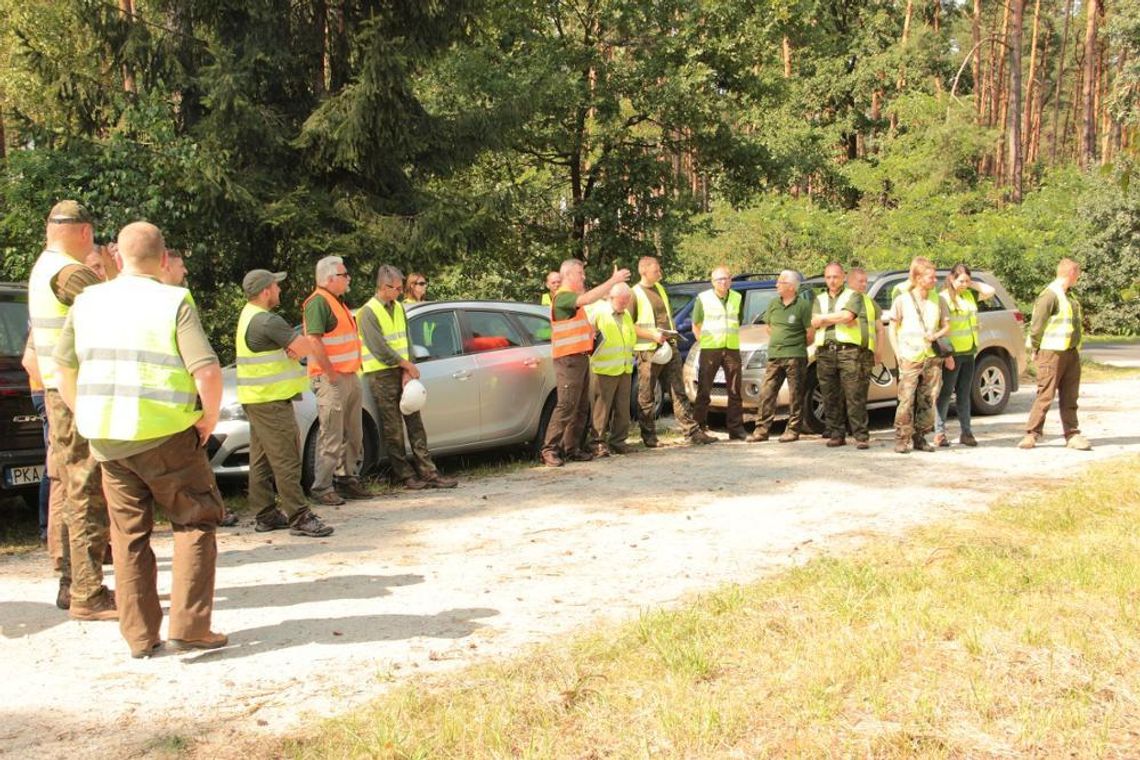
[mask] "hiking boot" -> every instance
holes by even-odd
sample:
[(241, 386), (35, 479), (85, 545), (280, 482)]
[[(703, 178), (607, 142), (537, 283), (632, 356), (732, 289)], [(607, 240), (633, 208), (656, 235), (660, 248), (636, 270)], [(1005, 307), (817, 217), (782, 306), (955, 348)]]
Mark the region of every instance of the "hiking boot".
[(799, 432), (791, 431), (786, 431), (779, 437), (778, 442), (783, 443), (791, 442), (795, 442), (799, 440), (800, 436)]
[(612, 454), (621, 455), (626, 455), (632, 453), (633, 449), (628, 445), (624, 443), (614, 443), (607, 446)]
[(224, 634), (216, 633), (211, 631), (204, 637), (197, 639), (179, 639), (171, 638), (170, 643), (173, 648), (178, 651), (197, 650), (209, 650), (221, 648), (228, 643), (228, 637)]
[(747, 432), (743, 429), (729, 431), (729, 440), (746, 441), (749, 437)]
[(747, 441), (753, 443), (765, 442), (769, 440), (769, 433), (758, 429), (755, 429), (752, 434), (748, 436)]
[(404, 479), (399, 486), (406, 490), (415, 491), (422, 490), (427, 488), (427, 483), (414, 476)]
[(84, 603), (72, 602), (69, 608), (69, 614), (72, 619), (84, 621), (105, 621), (118, 620), (119, 616), (113, 592), (103, 588), (101, 593)]
[(913, 446), (914, 451), (933, 452), (937, 449), (921, 435), (914, 435)]
[(70, 581), (65, 581), (61, 579), (59, 583), (59, 587), (56, 600), (56, 606), (62, 610), (68, 610), (71, 604), (70, 585)]
[(1078, 433), (1076, 433), (1069, 437), (1066, 442), (1066, 447), (1070, 449), (1081, 451), (1089, 451), (1092, 449), (1091, 444), (1086, 437)]
[(543, 451), (541, 454), (541, 460), (543, 465), (550, 467), (562, 467), (564, 463), (563, 459), (556, 453), (552, 451)]
[(718, 442), (719, 438), (709, 435), (706, 431), (700, 430), (690, 436), (690, 442), (699, 445), (705, 445)]
[(238, 516), (233, 512), (225, 508), (222, 519), (217, 523), (221, 527), (233, 527), (237, 525), (239, 521)]
[(643, 439), (642, 442), (645, 448), (657, 448), (661, 446), (660, 441), (656, 438), (649, 439)]
[(937, 447), (949, 447), (950, 443), (946, 435), (942, 433), (937, 433), (934, 438), (933, 444)]
[(444, 477), (435, 472), (432, 476), (425, 478), (425, 483), (429, 488), (444, 489), (448, 489), (457, 487), (458, 481), (454, 479)]
[(349, 479), (336, 484), (335, 489), (338, 494), (342, 497), (349, 500), (368, 500), (374, 498), (373, 495), (362, 487), (358, 480), (354, 479)]
[(255, 519), (255, 532), (266, 532), (288, 528), (289, 522), (285, 514), (279, 509), (276, 509), (264, 516), (258, 515)]
[(861, 450), (867, 450), (870, 448), (870, 444), (869, 440), (857, 440), (855, 445), (856, 449)]
[(907, 454), (911, 452), (911, 446), (910, 442), (904, 439), (897, 439), (894, 449), (896, 453), (903, 454)]
[(565, 459), (569, 461), (582, 462), (592, 461), (595, 457), (590, 452), (579, 449), (576, 449), (568, 454)]
[(839, 436), (841, 437), (834, 437), (827, 439), (826, 446), (831, 448), (840, 447), (846, 445), (845, 437)]
[(1031, 449), (1036, 447), (1037, 441), (1037, 436), (1033, 433), (1027, 433), (1021, 440), (1018, 445), (1018, 448), (1023, 449)]
[(163, 649), (164, 643), (161, 639), (153, 642), (148, 646), (138, 650), (132, 650), (131, 657), (135, 659), (148, 659), (157, 654)]
[(598, 459), (610, 457), (610, 451), (606, 445), (595, 445), (591, 451), (593, 458)]
[(310, 511), (306, 511), (289, 529), (290, 534), (296, 536), (302, 536), (318, 538), (330, 535), (334, 532), (334, 528), (326, 524), (316, 515)]
[(969, 447), (977, 447), (978, 443), (975, 437), (970, 432), (965, 432), (960, 435), (959, 444)]
[(333, 490), (318, 493), (312, 493), (312, 499), (317, 503), (326, 506), (339, 506), (345, 504), (345, 500)]

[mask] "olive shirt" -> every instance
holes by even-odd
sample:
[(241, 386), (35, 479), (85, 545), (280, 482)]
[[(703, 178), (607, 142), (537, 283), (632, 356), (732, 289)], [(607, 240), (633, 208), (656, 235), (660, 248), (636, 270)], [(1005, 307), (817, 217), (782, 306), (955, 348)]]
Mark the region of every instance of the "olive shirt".
[[(384, 336), (382, 328), (376, 315), (371, 308), (362, 308), (358, 313), (357, 318), (363, 344), (374, 357), (383, 364), (389, 365), (393, 368), (405, 359), (391, 348)], [(395, 301), (387, 305), (380, 301), (382, 307), (393, 317), (395, 313)]]
[[(244, 338), (249, 351), (258, 352), (274, 351), (288, 348), (295, 338), (293, 328), (278, 314), (266, 311), (255, 314), (250, 320)], [(296, 394), (292, 399), (299, 399), (302, 394)]]
[(92, 269), (81, 263), (77, 263), (63, 267), (51, 280), (49, 284), (57, 300), (69, 307), (73, 305), (76, 297), (88, 286), (104, 282)]
[[(1039, 351), (1047, 320), (1058, 311), (1060, 301), (1051, 288), (1046, 288), (1036, 300), (1032, 314), (1029, 332), (1029, 343), (1032, 351)], [(1082, 327), (1080, 317), (1080, 304), (1070, 292), (1066, 292), (1066, 297), (1073, 306), (1074, 316), (1079, 318), (1073, 319), (1073, 332), (1071, 340), (1071, 346), (1079, 346), (1082, 336)]]
[(557, 294), (553, 301), (552, 310), (554, 320), (565, 320), (572, 319), (577, 312), (578, 308), (577, 301), (579, 294), (572, 291), (564, 291)]
[(768, 358), (807, 358), (807, 332), (810, 327), (813, 310), (812, 303), (796, 296), (791, 303), (786, 305), (781, 298), (777, 297), (770, 302), (765, 312), (765, 321), (769, 329)]
[[(201, 325), (196, 307), (192, 303), (185, 301), (180, 305), (177, 315), (177, 346), (187, 371), (191, 373), (211, 364), (220, 364)], [(122, 459), (153, 449), (166, 442), (171, 435), (142, 441), (121, 441), (109, 439), (92, 439), (88, 441), (93, 457), (98, 461)], [(74, 342), (75, 338), (72, 317), (69, 312), (56, 347), (53, 357), (59, 366), (77, 370), (79, 364)]]
[[(673, 329), (669, 323), (669, 316), (665, 304), (655, 286), (643, 286), (642, 289), (653, 311), (655, 327), (662, 330)], [(639, 318), (639, 299), (635, 297), (631, 302), (630, 314), (636, 324)]]
[[(338, 321), (327, 301), (322, 297), (310, 298), (304, 309), (304, 330), (307, 335), (320, 336), (332, 331), (337, 327)], [(346, 302), (341, 296), (340, 300), (347, 310)]]

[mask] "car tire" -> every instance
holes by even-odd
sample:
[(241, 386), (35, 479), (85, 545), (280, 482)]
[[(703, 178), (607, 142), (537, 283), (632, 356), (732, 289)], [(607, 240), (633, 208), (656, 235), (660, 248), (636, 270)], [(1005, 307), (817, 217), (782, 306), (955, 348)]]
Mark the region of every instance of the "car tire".
[(816, 372), (813, 364), (808, 371), (805, 386), (804, 405), (802, 419), (803, 432), (818, 434), (822, 434), (826, 428), (824, 417), (824, 405), (822, 393)]
[(547, 431), (557, 400), (557, 395), (555, 390), (549, 396), (543, 408), (540, 418), (538, 427), (534, 438), (530, 445), (530, 449), (532, 454), (535, 458), (540, 457)]
[(996, 415), (1004, 411), (1010, 399), (1012, 387), (1012, 379), (1008, 362), (999, 354), (989, 353), (978, 358), (975, 367), (971, 395), (972, 412), (979, 415)]
[[(379, 430), (377, 424), (366, 411), (362, 417), (362, 429), (363, 433), (361, 475), (365, 475), (375, 471), (379, 464)], [(310, 493), (312, 484), (315, 477), (316, 457), (316, 452), (320, 421), (314, 421), (306, 436), (302, 449), (302, 469), (301, 484), (306, 494)]]

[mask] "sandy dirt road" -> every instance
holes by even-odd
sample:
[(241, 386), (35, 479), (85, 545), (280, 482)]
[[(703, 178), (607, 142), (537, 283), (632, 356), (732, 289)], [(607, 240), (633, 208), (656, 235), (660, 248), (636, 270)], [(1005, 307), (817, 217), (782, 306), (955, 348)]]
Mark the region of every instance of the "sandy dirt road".
[[(55, 582), (42, 555), (0, 559), (0, 756), (135, 758), (190, 739), (205, 757), (239, 757), (259, 736), (284, 734), (324, 716), (347, 710), (411, 675), (458, 668), (487, 658), (510, 656), (523, 646), (603, 620), (628, 619), (645, 608), (676, 603), (691, 594), (731, 581), (746, 581), (823, 552), (854, 551), (868, 535), (896, 535), (916, 524), (984, 508), (1001, 496), (1065, 481), (1092, 462), (1140, 450), (1140, 379), (1085, 385), (1081, 401), (1082, 426), (1096, 447), (1090, 454), (1063, 449), (1055, 410), (1046, 429), (1052, 437), (1032, 453), (1016, 450), (1032, 391), (1020, 390), (1004, 415), (974, 421), (982, 446), (903, 456), (892, 453), (892, 430), (877, 429), (871, 451), (829, 450), (815, 437), (792, 444), (721, 443), (706, 447), (672, 447), (553, 470), (536, 467), (495, 478), (465, 480), (455, 491), (383, 498), (322, 513), (338, 530), (324, 541), (256, 533), (249, 527), (221, 531), (214, 628), (230, 634), (231, 646), (215, 652), (132, 660), (113, 623), (74, 623), (54, 607)], [(169, 589), (170, 541), (163, 533), (156, 537), (161, 589)]]

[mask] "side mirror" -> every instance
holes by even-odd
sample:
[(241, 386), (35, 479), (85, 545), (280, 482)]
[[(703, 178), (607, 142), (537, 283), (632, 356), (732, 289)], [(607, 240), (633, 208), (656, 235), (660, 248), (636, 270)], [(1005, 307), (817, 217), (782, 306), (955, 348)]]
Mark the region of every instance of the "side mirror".
[(412, 348), (412, 357), (414, 360), (429, 359), (431, 356), (430, 352), (427, 348), (413, 343)]

